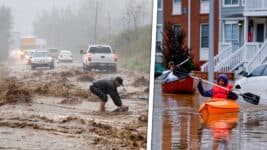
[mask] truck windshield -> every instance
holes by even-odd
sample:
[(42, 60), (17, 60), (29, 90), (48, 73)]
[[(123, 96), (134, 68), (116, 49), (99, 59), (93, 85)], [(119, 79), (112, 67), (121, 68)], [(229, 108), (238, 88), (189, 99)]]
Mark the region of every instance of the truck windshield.
[(34, 52), (33, 57), (48, 57), (48, 52), (44, 52), (46, 51), (42, 52)]
[(111, 49), (108, 47), (90, 47), (89, 52), (92, 53), (111, 53)]

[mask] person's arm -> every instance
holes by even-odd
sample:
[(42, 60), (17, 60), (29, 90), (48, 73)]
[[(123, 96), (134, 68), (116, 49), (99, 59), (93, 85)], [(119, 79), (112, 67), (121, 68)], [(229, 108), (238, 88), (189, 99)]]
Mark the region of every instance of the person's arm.
[(200, 96), (207, 97), (212, 97), (213, 94), (212, 89), (210, 90), (205, 91), (202, 85), (202, 81), (200, 80), (197, 87), (198, 87), (199, 93), (202, 95)]
[(122, 106), (122, 102), (117, 90), (118, 89), (115, 89), (111, 91), (109, 95), (110, 95), (115, 105), (119, 107)]

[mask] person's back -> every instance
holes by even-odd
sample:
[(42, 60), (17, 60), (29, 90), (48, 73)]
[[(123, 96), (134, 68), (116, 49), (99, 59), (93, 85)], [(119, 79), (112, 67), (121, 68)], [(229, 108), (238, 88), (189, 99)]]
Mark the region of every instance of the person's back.
[(100, 79), (102, 80), (98, 80), (94, 82), (93, 81), (93, 85), (99, 89), (104, 93), (106, 94), (110, 94), (111, 92), (112, 91), (117, 90), (116, 86), (114, 82), (114, 80), (108, 79)]

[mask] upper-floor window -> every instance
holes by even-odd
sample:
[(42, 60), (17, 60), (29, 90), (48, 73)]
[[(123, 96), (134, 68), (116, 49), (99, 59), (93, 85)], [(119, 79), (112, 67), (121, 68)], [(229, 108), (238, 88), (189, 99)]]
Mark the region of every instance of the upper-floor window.
[(201, 2), (200, 13), (203, 14), (209, 13), (209, 0), (201, 0)]
[(182, 13), (182, 7), (181, 0), (171, 0), (173, 1), (172, 12), (173, 15), (181, 15)]
[(208, 48), (209, 46), (208, 41), (209, 43), (209, 28), (208, 24), (201, 24), (201, 34), (200, 32), (201, 36), (200, 34), (201, 42), (200, 46), (201, 44), (201, 48)]
[(162, 10), (162, 0), (158, 0), (158, 10)]
[(223, 4), (225, 7), (238, 6), (239, 4), (239, 0), (224, 0), (223, 2), (225, 3)]

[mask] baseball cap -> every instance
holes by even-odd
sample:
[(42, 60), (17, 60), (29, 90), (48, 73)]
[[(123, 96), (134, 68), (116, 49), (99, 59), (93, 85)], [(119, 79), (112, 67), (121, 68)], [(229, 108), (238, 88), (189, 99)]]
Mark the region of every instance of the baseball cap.
[(118, 76), (118, 77), (115, 78), (116, 81), (122, 86), (123, 86), (123, 79), (122, 78)]

